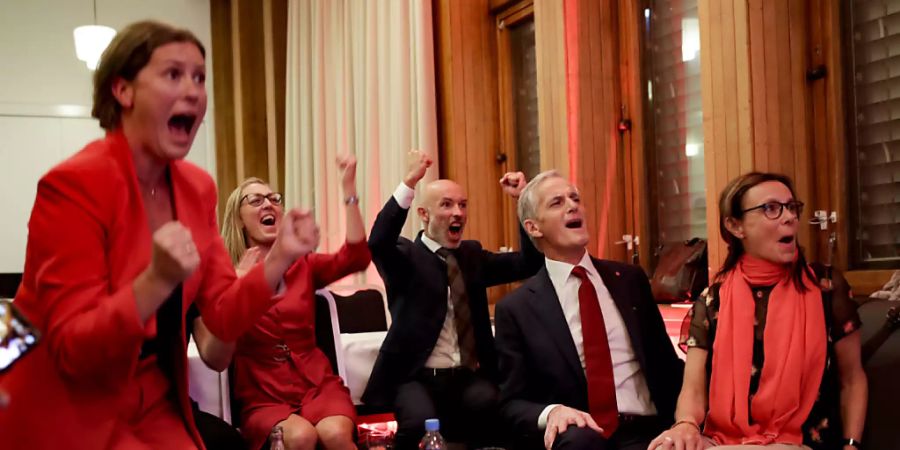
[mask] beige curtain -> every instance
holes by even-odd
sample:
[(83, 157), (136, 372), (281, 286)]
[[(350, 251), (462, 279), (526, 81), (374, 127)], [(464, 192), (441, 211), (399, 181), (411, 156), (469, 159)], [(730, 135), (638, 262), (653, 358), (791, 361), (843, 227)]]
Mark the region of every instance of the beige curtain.
[[(286, 104), (285, 189), (288, 205), (313, 207), (322, 232), (320, 251), (335, 251), (344, 242), (345, 218), (335, 159), (339, 153), (352, 152), (358, 159), (358, 183), (362, 212), (369, 228), (380, 209), (405, 174), (407, 152), (412, 148), (422, 149), (437, 158), (436, 106), (431, 2), (427, 0), (291, 0), (289, 5)], [(422, 227), (412, 213), (403, 233), (409, 238)], [(376, 281), (371, 270), (353, 282)], [(427, 176), (433, 179), (438, 172), (436, 165)]]

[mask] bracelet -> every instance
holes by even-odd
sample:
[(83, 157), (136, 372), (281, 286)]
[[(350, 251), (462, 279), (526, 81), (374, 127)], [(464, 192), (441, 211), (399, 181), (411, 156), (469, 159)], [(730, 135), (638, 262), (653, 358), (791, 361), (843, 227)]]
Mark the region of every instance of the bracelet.
[(843, 442), (843, 445), (847, 445), (852, 446), (858, 449), (861, 448), (862, 444), (861, 441), (851, 438), (845, 438)]
[(357, 195), (351, 195), (347, 197), (344, 200), (345, 205), (355, 205), (359, 203), (359, 199)]
[(676, 427), (681, 424), (689, 424), (696, 428), (698, 431), (702, 433), (702, 431), (699, 426), (695, 421), (691, 420), (680, 420), (674, 423), (670, 429), (674, 429)]

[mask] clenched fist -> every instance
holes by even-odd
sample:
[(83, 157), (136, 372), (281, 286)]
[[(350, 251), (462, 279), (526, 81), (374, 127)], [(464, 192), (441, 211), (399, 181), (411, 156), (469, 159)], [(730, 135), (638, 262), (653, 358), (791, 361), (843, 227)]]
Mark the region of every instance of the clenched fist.
[(408, 172), (404, 179), (404, 183), (411, 189), (415, 189), (415, 185), (423, 178), (427, 170), (433, 163), (432, 158), (424, 152), (419, 150), (410, 150), (407, 155)]
[(197, 269), (201, 260), (189, 229), (177, 221), (172, 221), (163, 225), (154, 232), (152, 238), (153, 243), (151, 263), (149, 269), (157, 278), (173, 286), (185, 280)]
[(310, 211), (305, 209), (292, 209), (284, 215), (270, 254), (275, 254), (276, 258), (281, 258), (289, 265), (298, 258), (315, 250), (319, 243), (319, 229)]
[(355, 156), (351, 154), (347, 154), (338, 156), (337, 163), (341, 177), (341, 183), (343, 191), (347, 196), (352, 195), (356, 195), (356, 176), (357, 160)]
[(521, 193), (524, 189), (527, 183), (526, 178), (523, 172), (508, 172), (499, 180), (503, 191), (515, 199), (518, 199)]

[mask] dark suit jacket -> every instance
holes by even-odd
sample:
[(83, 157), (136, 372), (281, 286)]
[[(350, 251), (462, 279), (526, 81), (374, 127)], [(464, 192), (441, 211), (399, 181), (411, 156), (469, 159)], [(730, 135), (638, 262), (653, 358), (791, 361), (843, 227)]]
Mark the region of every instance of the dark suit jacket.
[[(556, 293), (545, 266), (540, 272), (499, 302), (495, 310), (496, 335), (501, 381), (502, 414), (515, 428), (517, 435), (542, 436), (543, 432), (537, 428), (538, 416), (548, 404), (561, 404), (584, 411), (588, 410), (586, 377)], [(672, 422), (683, 375), (683, 363), (677, 356), (667, 335), (661, 315), (653, 299), (648, 279), (641, 268), (612, 261), (593, 259), (594, 264), (621, 314), (659, 415), (667, 424)]]
[[(447, 293), (448, 285), (446, 263), (421, 241), (421, 231), (414, 242), (399, 236), (408, 214), (408, 209), (401, 208), (392, 195), (377, 217), (370, 234), (369, 245), (375, 265), (384, 281), (393, 323), (382, 345), (363, 398), (366, 404), (382, 406), (393, 405), (397, 386), (411, 379), (424, 365), (435, 346), (447, 314)], [(526, 278), (537, 272), (543, 262), (543, 256), (534, 247), (522, 231), (522, 252), (494, 253), (483, 249), (478, 241), (465, 240), (455, 252), (467, 289), (480, 369), (488, 377), (496, 379), (496, 356), (485, 288)]]

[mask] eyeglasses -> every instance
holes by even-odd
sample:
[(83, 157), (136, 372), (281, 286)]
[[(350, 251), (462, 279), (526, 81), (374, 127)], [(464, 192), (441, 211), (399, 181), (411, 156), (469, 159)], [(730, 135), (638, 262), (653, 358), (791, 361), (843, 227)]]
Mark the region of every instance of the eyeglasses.
[(785, 203), (774, 201), (772, 201), (750, 208), (741, 211), (742, 214), (758, 209), (761, 209), (767, 219), (776, 220), (782, 216), (784, 209), (786, 209), (798, 217), (802, 214), (804, 203), (799, 201), (792, 201)]
[(239, 204), (243, 203), (244, 200), (247, 200), (247, 202), (250, 206), (257, 207), (261, 206), (263, 204), (264, 200), (268, 199), (271, 204), (278, 206), (282, 205), (283, 201), (283, 195), (279, 193), (273, 192), (265, 195), (259, 194), (248, 194), (241, 197)]

